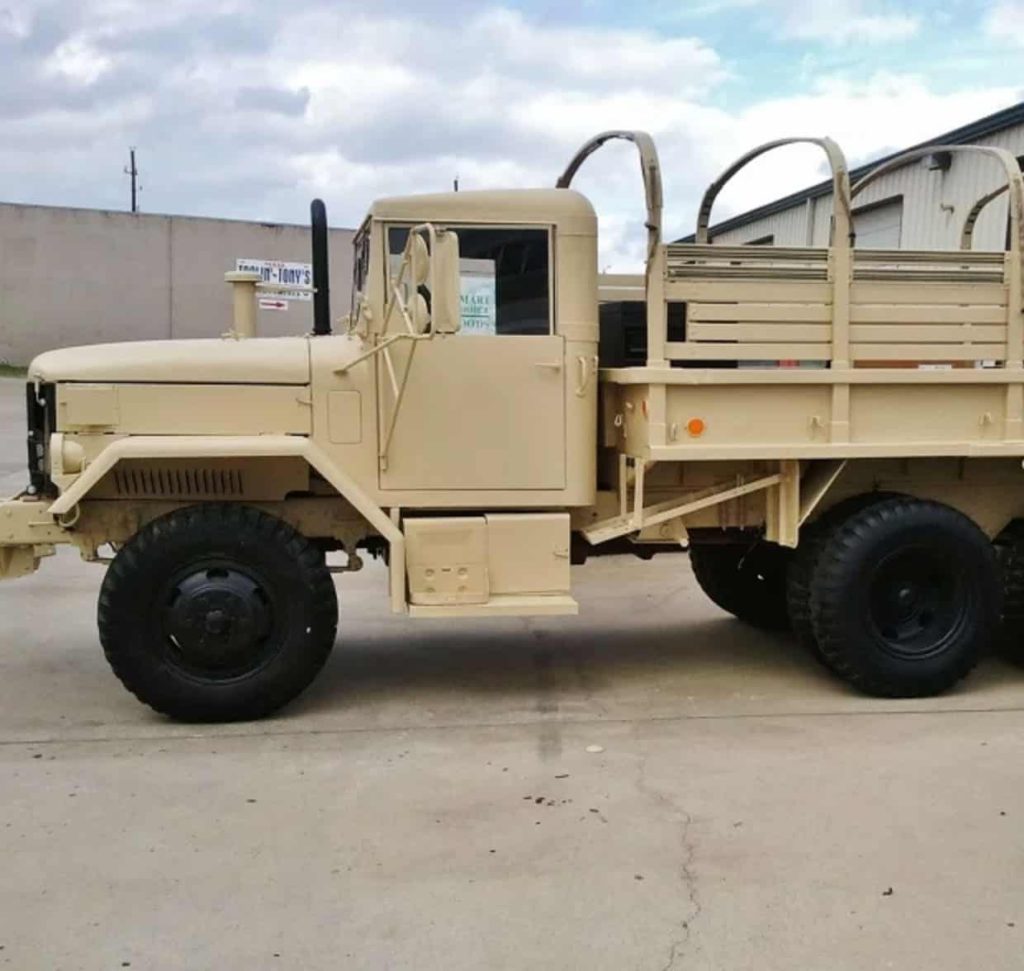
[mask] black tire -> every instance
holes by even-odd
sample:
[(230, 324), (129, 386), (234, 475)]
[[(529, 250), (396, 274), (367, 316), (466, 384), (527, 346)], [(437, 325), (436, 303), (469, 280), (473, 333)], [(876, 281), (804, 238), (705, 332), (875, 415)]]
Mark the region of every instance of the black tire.
[(1018, 662), (1024, 660), (1024, 520), (1014, 520), (1002, 531), (994, 542), (995, 549), (1001, 572), (1003, 598), (1001, 616), (999, 645), (1007, 656)]
[(829, 508), (816, 519), (801, 529), (800, 542), (790, 561), (786, 587), (787, 605), (792, 630), (799, 644), (828, 666), (827, 660), (819, 650), (812, 623), (810, 598), (811, 582), (816, 570), (818, 558), (833, 530), (849, 516), (873, 504), (899, 497), (892, 493), (875, 492), (861, 494), (844, 499)]
[(100, 639), (113, 672), (138, 699), (163, 714), (184, 721), (215, 722), (257, 719), (274, 711), (301, 694), (320, 670), (333, 647), (337, 624), (336, 592), (322, 552), (287, 524), (257, 509), (233, 504), (209, 504), (176, 510), (150, 523), (120, 550), (107, 572), (100, 593), (98, 611)]
[(787, 608), (791, 629), (799, 644), (823, 661), (814, 633), (811, 617), (810, 589), (818, 558), (829, 534), (829, 528), (824, 524), (816, 523), (801, 530), (800, 543), (791, 560), (787, 576), (786, 591)]
[(973, 668), (996, 633), (1000, 607), (999, 576), (993, 546), (979, 528), (960, 512), (935, 502), (898, 498), (876, 503), (848, 517), (832, 531), (818, 557), (811, 585), (811, 616), (815, 639), (825, 660), (835, 672), (867, 694), (889, 697), (911, 697), (937, 694), (953, 686)]
[(747, 543), (699, 543), (691, 546), (690, 555), (693, 572), (701, 588), (716, 605), (752, 626), (768, 630), (786, 630), (789, 625), (786, 604), (786, 576), (790, 551), (774, 544), (755, 541)]

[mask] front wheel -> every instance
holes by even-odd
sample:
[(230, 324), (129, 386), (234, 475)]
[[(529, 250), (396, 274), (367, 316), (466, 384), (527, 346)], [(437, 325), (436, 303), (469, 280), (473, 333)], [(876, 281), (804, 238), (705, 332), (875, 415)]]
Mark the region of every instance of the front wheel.
[(810, 588), (810, 611), (815, 640), (825, 660), (834, 671), (868, 694), (892, 697), (926, 696), (942, 692), (967, 675), (995, 635), (999, 613), (999, 576), (991, 542), (971, 520), (949, 507), (934, 502), (899, 498), (876, 503), (848, 517), (831, 531), (817, 557)]
[(268, 714), (295, 698), (315, 678), (333, 647), (337, 623), (337, 596), (322, 553), (287, 524), (254, 508), (228, 504), (211, 504), (176, 510), (148, 524), (121, 549), (108, 570), (100, 592), (98, 615), (100, 638), (107, 658), (119, 680), (139, 699), (161, 713), (180, 720), (214, 722), (255, 719)]

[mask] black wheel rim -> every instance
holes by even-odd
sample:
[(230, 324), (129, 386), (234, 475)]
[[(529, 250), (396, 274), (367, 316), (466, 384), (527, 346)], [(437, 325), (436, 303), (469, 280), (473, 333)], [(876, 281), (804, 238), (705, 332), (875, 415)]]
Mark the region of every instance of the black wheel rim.
[(191, 565), (175, 574), (162, 589), (158, 600), (160, 632), (166, 662), (190, 677), (207, 682), (231, 681), (249, 674), (265, 665), (278, 652), (280, 609), (268, 584), (249, 567), (227, 559)]
[(870, 581), (868, 610), (870, 622), (878, 642), (887, 653), (901, 659), (921, 660), (942, 653), (961, 631), (969, 612), (970, 596), (964, 569), (943, 551), (921, 546), (901, 549), (884, 558), (875, 569)]

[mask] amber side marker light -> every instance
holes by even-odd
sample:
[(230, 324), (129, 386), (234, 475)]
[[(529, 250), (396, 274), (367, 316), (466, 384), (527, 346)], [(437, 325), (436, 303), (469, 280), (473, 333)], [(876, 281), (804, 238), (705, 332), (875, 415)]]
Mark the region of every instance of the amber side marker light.
[(691, 418), (687, 424), (687, 430), (691, 437), (699, 437), (704, 433), (706, 426), (704, 420), (700, 418)]

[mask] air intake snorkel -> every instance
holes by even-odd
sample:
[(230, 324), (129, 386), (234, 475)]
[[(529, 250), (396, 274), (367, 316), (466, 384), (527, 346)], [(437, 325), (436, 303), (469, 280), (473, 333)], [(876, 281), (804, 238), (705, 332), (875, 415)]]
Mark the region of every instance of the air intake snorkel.
[(324, 202), (320, 199), (314, 199), (311, 204), (311, 235), (313, 282), (314, 290), (313, 299), (314, 335), (328, 335), (332, 334), (330, 311), (327, 214)]

